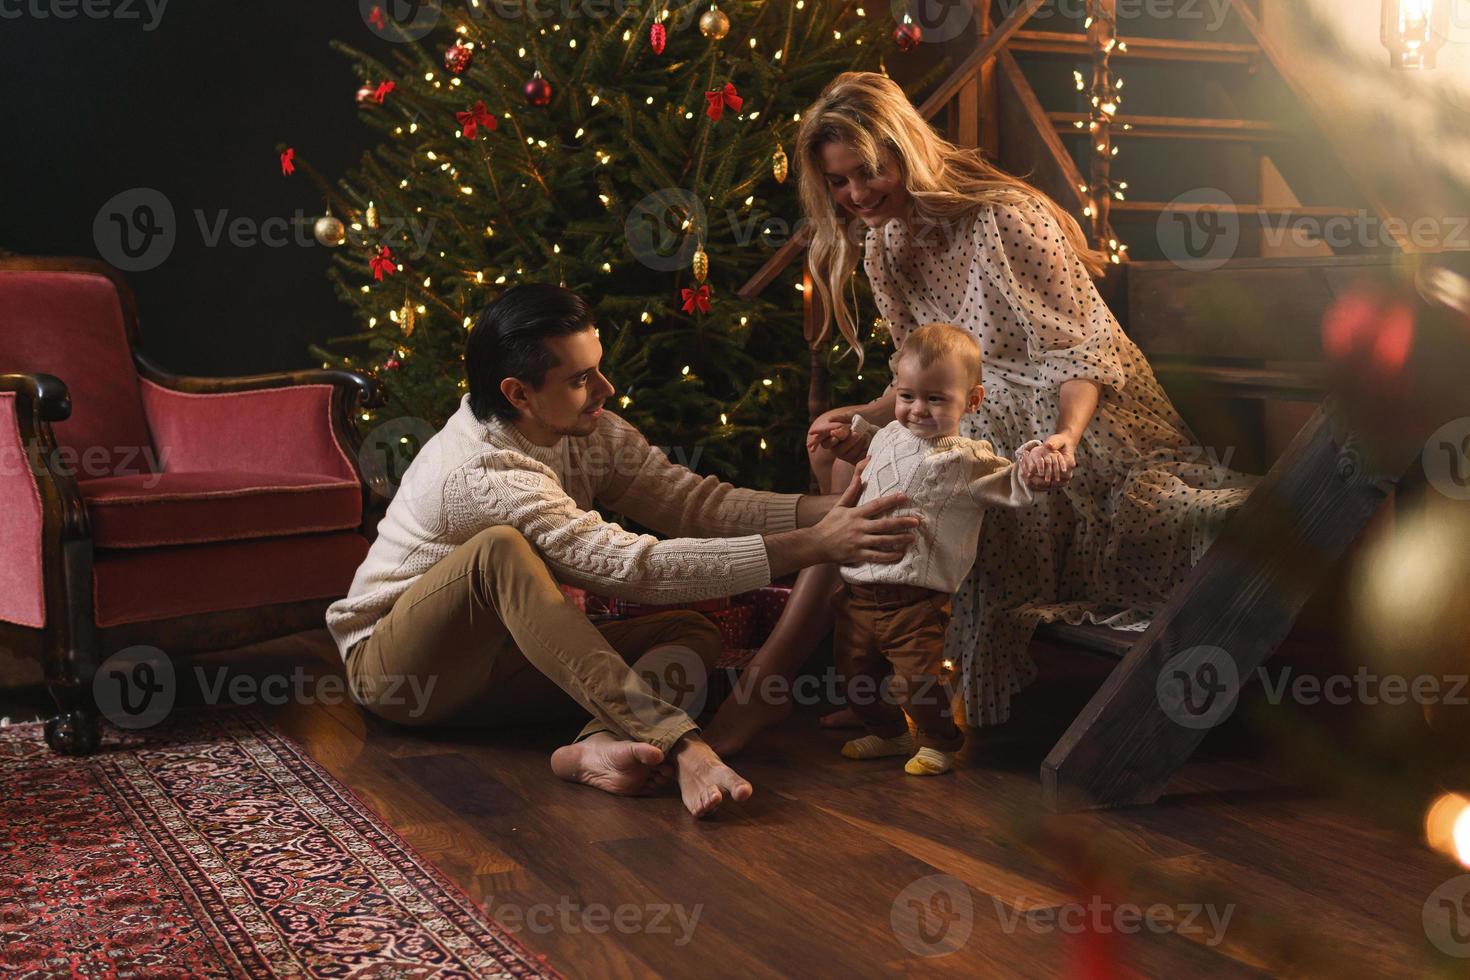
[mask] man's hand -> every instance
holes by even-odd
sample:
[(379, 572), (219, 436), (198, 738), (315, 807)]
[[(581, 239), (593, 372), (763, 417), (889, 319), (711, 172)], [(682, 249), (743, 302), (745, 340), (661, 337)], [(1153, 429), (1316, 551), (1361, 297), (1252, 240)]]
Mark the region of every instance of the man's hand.
[(906, 495), (894, 494), (857, 506), (863, 487), (862, 475), (868, 464), (865, 458), (858, 466), (848, 487), (836, 505), (815, 528), (823, 536), (829, 560), (841, 564), (854, 564), (862, 562), (891, 563), (899, 561), (912, 543), (919, 520), (916, 516), (884, 517), (908, 502)]
[(814, 526), (765, 536), (772, 579), (812, 565), (832, 563), (851, 564), (862, 562), (891, 563), (900, 560), (914, 539), (913, 529), (921, 522), (916, 516), (894, 517), (884, 516), (909, 502), (903, 494), (891, 495), (857, 506), (862, 490), (861, 474), (867, 465), (860, 463), (849, 486), (823, 518)]

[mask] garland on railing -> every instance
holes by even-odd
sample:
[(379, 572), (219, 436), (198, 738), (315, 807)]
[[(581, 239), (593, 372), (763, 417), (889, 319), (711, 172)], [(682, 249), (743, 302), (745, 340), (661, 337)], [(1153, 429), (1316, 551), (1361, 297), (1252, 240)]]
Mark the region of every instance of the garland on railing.
[[(1091, 236), (1097, 247), (1106, 249), (1112, 262), (1120, 263), (1127, 258), (1127, 246), (1119, 242), (1110, 222), (1111, 203), (1113, 199), (1122, 200), (1128, 184), (1112, 180), (1111, 164), (1119, 149), (1112, 143), (1112, 127), (1121, 99), (1122, 78), (1113, 79), (1110, 61), (1114, 49), (1126, 51), (1126, 45), (1117, 40), (1116, 10), (1117, 0), (1087, 0), (1088, 15), (1085, 26), (1092, 51), (1092, 77), (1090, 87), (1088, 128), (1092, 153), (1089, 182), (1080, 188), (1090, 201), (1082, 213), (1091, 221)], [(1089, 91), (1080, 71), (1073, 71), (1078, 91)]]

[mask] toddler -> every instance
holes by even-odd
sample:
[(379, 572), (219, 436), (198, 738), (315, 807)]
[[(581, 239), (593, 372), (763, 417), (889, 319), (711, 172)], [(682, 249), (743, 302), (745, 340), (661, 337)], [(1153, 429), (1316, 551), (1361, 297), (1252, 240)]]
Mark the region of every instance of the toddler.
[[(855, 438), (868, 440), (861, 502), (900, 491), (911, 503), (891, 516), (919, 515), (921, 522), (912, 545), (899, 563), (842, 565), (845, 590), (837, 611), (834, 650), (839, 668), (847, 678), (849, 704), (869, 734), (845, 744), (842, 755), (853, 760), (908, 755), (905, 771), (916, 776), (948, 772), (964, 738), (953, 719), (943, 653), (952, 595), (975, 561), (982, 515), (987, 507), (1018, 507), (1031, 503), (1032, 451), (1042, 444), (1034, 440), (1017, 449), (1018, 466), (996, 455), (989, 443), (959, 436), (960, 417), (977, 409), (983, 394), (980, 345), (970, 334), (950, 324), (930, 323), (912, 332), (891, 361), (896, 391), (895, 420), (880, 429), (856, 414), (850, 424), (832, 423), (821, 441), (829, 446)], [(884, 695), (884, 676), (892, 665), (891, 698)], [(905, 714), (912, 719), (918, 736), (911, 736)]]

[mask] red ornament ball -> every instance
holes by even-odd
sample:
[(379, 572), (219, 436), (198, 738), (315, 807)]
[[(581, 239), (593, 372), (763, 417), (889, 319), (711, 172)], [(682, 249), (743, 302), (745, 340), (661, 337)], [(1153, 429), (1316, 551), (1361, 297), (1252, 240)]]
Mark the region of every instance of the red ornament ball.
[(539, 71), (525, 84), (524, 92), (527, 101), (531, 106), (542, 107), (548, 105), (552, 98), (552, 86), (540, 75)]
[(446, 51), (444, 57), (444, 65), (447, 71), (455, 75), (463, 74), (470, 66), (473, 59), (474, 52), (472, 48), (457, 40)]
[(401, 362), (395, 357), (390, 357), (383, 365), (386, 370), (396, 370), (401, 366)]
[(367, 83), (357, 90), (356, 99), (357, 103), (362, 103), (374, 100), (377, 86), (371, 83)]
[(667, 32), (664, 24), (660, 23), (654, 23), (650, 29), (650, 44), (655, 54), (661, 55), (665, 49), (667, 38)]
[(901, 51), (906, 53), (912, 51), (918, 47), (921, 41), (921, 31), (919, 26), (910, 22), (906, 22), (899, 25), (894, 32), (894, 40)]

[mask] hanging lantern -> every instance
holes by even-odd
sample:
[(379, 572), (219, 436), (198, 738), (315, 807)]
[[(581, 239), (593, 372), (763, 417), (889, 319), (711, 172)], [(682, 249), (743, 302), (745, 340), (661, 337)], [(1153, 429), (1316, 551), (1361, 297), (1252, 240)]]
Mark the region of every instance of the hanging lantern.
[(1434, 68), (1438, 50), (1446, 43), (1449, 27), (1450, 0), (1382, 0), (1382, 17), (1381, 40), (1391, 53), (1391, 67), (1410, 70)]

